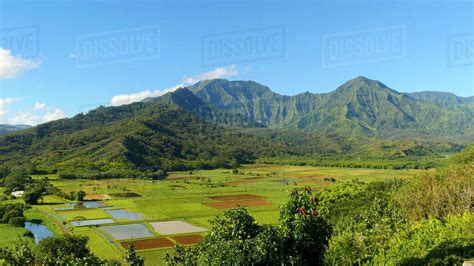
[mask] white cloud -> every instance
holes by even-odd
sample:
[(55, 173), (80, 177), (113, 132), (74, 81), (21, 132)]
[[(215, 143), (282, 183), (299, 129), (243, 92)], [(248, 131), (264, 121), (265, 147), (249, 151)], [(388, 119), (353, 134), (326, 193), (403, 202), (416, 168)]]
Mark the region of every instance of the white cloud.
[(114, 106), (124, 105), (143, 100), (149, 97), (157, 97), (167, 93), (168, 92), (174, 91), (179, 88), (186, 86), (183, 84), (178, 84), (178, 85), (162, 90), (159, 89), (155, 90), (147, 90), (131, 94), (126, 94), (113, 96), (111, 100), (111, 105)]
[(8, 79), (13, 78), (19, 75), (23, 71), (36, 68), (40, 66), (41, 62), (39, 61), (35, 61), (18, 57), (13, 56), (10, 50), (4, 49), (0, 47), (0, 79)]
[(6, 120), (8, 124), (10, 124), (14, 125), (19, 124), (36, 125), (56, 120), (66, 117), (65, 112), (60, 109), (56, 108), (56, 109), (50, 112), (45, 113), (41, 114), (32, 111), (22, 112), (15, 113), (12, 117)]
[(2, 116), (6, 114), (7, 110), (7, 106), (15, 102), (15, 99), (11, 98), (0, 98), (0, 116)]
[(66, 117), (64, 111), (58, 108), (49, 107), (48, 105), (44, 103), (38, 102), (34, 105), (22, 110), (13, 111), (7, 107), (13, 103), (17, 102), (21, 102), (21, 99), (9, 98), (0, 98), (0, 122), (15, 125), (20, 124), (35, 125), (48, 122)]
[(42, 118), (43, 122), (48, 122), (64, 118), (66, 117), (64, 112), (60, 109), (56, 108), (54, 111), (46, 113)]
[[(111, 100), (111, 106), (117, 106), (127, 104), (140, 101), (145, 99), (149, 97), (157, 97), (170, 92), (174, 91), (179, 88), (191, 85), (200, 81), (205, 80), (230, 77), (238, 75), (239, 72), (235, 64), (224, 67), (220, 67), (208, 72), (203, 73), (195, 76), (185, 76), (181, 83), (169, 88), (161, 90), (160, 89), (154, 90), (147, 90), (131, 94), (125, 94), (121, 95), (113, 96)], [(248, 69), (246, 67), (246, 72)]]
[(32, 112), (17, 112), (19, 113), (15, 113), (13, 117), (8, 119), (7, 120), (7, 124), (17, 125), (19, 124), (36, 125), (41, 123), (41, 117), (38, 115)]
[(193, 77), (189, 77), (185, 78), (183, 82), (187, 84), (193, 84), (203, 80), (205, 80), (223, 78), (230, 77), (238, 75), (239, 72), (235, 64), (224, 67), (220, 67), (213, 70)]
[(46, 109), (47, 105), (44, 103), (39, 102), (35, 103), (35, 104), (33, 108), (33, 110), (42, 110)]

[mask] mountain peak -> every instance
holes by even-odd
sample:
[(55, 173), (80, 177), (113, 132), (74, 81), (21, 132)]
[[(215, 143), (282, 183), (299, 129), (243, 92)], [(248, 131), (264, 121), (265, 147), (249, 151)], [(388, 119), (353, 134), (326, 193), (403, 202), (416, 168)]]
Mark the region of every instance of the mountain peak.
[(372, 80), (364, 76), (358, 76), (352, 80), (363, 80), (370, 81)]
[(335, 92), (341, 93), (342, 92), (354, 92), (362, 90), (379, 91), (388, 91), (392, 93), (396, 93), (398, 94), (400, 93), (396, 91), (392, 89), (391, 89), (381, 82), (376, 80), (373, 80), (363, 76), (359, 76), (355, 78), (350, 80), (349, 80), (336, 89)]

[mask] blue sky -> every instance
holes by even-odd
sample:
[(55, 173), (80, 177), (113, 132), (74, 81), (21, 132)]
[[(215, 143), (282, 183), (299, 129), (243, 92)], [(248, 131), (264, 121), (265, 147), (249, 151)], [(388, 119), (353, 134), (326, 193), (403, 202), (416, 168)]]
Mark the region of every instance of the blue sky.
[(148, 96), (155, 96), (181, 85), (187, 85), (202, 79), (220, 77), (235, 80), (255, 80), (282, 94), (293, 95), (303, 92), (328, 92), (350, 79), (360, 75), (379, 80), (395, 90), (406, 92), (426, 90), (449, 91), (461, 96), (474, 96), (473, 66), (474, 46), (473, 1), (392, 1), (382, 4), (372, 1), (179, 1), (0, 1), (0, 123), (22, 123), (35, 124), (86, 111), (99, 105), (124, 104)]

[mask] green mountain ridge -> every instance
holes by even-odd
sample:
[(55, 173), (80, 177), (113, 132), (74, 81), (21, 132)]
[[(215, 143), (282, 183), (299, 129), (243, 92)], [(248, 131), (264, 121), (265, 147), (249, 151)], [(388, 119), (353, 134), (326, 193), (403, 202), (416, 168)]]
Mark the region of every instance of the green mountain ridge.
[(252, 161), (253, 156), (273, 156), (279, 153), (291, 155), (295, 153), (284, 143), (268, 141), (260, 137), (225, 128), (214, 123), (204, 121), (194, 114), (179, 107), (152, 101), (146, 103), (142, 102), (116, 107), (100, 107), (85, 114), (79, 114), (71, 118), (53, 121), (24, 130), (0, 136), (0, 164), (12, 167), (25, 167), (36, 166), (46, 172), (66, 171), (81, 172), (95, 172), (124, 171), (132, 169), (167, 170), (202, 169), (220, 167), (228, 167)]
[(16, 131), (26, 129), (32, 126), (26, 125), (14, 125), (4, 124), (0, 124), (0, 136), (1, 134), (5, 134), (7, 133)]
[(422, 91), (420, 92), (406, 93), (411, 97), (417, 100), (431, 102), (440, 104), (441, 106), (448, 107), (454, 105), (470, 104), (474, 104), (474, 96), (466, 97), (461, 97), (449, 92), (429, 91)]
[[(126, 177), (128, 170), (166, 170), (203, 169), (219, 167), (232, 167), (242, 163), (252, 162), (257, 158), (297, 157), (339, 159), (385, 159), (403, 160), (408, 157), (415, 161), (420, 155), (438, 159), (440, 154), (461, 149), (460, 141), (455, 134), (465, 137), (462, 133), (471, 129), (468, 121), (472, 121), (472, 109), (462, 104), (445, 108), (435, 103), (417, 100), (406, 94), (398, 93), (379, 82), (360, 78), (345, 83), (333, 92), (322, 94), (305, 93), (294, 96), (285, 96), (274, 93), (270, 89), (255, 82), (216, 80), (203, 81), (187, 88), (182, 88), (157, 98), (149, 98), (144, 101), (116, 107), (100, 107), (91, 111), (0, 136), (0, 164), (12, 167), (24, 167), (49, 172), (89, 172), (98, 173), (119, 171)], [(443, 144), (436, 144), (433, 136), (441, 132), (445, 138)], [(382, 135), (385, 129), (392, 135)], [(441, 120), (449, 118), (448, 123)]]
[[(455, 101), (451, 100), (443, 101), (442, 95), (452, 95), (448, 93), (400, 93), (390, 88), (378, 81), (368, 79), (364, 77), (358, 77), (345, 83), (332, 92), (320, 94), (311, 93), (307, 92), (293, 96), (287, 96), (272, 92), (270, 88), (253, 81), (231, 81), (219, 79), (201, 81), (185, 89), (190, 91), (198, 98), (202, 100), (194, 110), (213, 112), (218, 110), (245, 118), (248, 124), (256, 124), (271, 128), (289, 128), (326, 133), (356, 136), (396, 136), (403, 137), (416, 136), (420, 137), (429, 136), (458, 136), (469, 139), (473, 139), (474, 131), (474, 107), (471, 103), (471, 98), (457, 97)], [(180, 93), (184, 88), (160, 97), (177, 105), (189, 110), (189, 106), (184, 102), (191, 101), (192, 95)], [(177, 99), (184, 96), (189, 99)]]

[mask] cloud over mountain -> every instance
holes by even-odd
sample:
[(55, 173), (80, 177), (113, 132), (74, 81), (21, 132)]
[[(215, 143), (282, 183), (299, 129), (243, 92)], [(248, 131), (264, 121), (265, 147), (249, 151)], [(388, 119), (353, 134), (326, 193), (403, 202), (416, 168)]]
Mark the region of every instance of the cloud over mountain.
[(136, 93), (128, 94), (117, 95), (112, 97), (110, 105), (117, 106), (131, 103), (136, 102), (152, 97), (158, 97), (167, 93), (172, 92), (181, 87), (188, 86), (203, 80), (222, 78), (232, 77), (238, 75), (239, 73), (237, 66), (235, 64), (227, 66), (216, 68), (208, 72), (193, 76), (185, 76), (181, 83), (165, 89), (147, 90), (141, 91)]
[(32, 69), (40, 67), (41, 62), (23, 58), (12, 55), (10, 50), (5, 49), (0, 47), (0, 79), (9, 79), (14, 78), (21, 74), (23, 71)]

